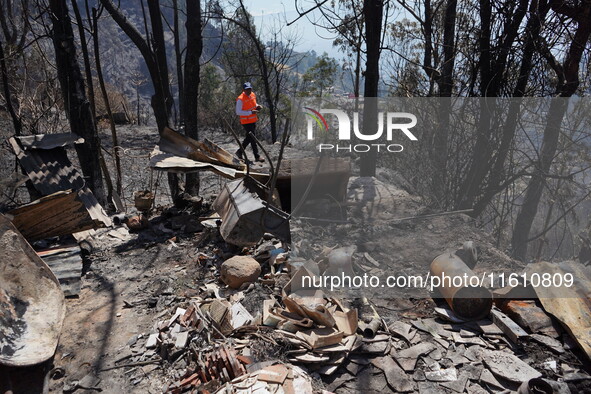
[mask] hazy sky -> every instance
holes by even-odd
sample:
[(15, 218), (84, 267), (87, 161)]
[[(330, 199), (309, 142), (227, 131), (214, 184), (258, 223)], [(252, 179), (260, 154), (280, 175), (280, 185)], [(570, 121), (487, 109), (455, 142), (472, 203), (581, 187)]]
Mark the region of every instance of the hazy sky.
[[(319, 54), (326, 52), (333, 57), (340, 58), (344, 56), (332, 47), (332, 43), (333, 37), (324, 30), (313, 25), (310, 21), (319, 17), (318, 13), (313, 12), (301, 18), (295, 23), (288, 27), (285, 23), (295, 20), (298, 14), (295, 8), (295, 0), (245, 0), (245, 4), (250, 13), (255, 17), (255, 23), (260, 31), (265, 35), (275, 26), (282, 27), (282, 32), (299, 37), (299, 42), (295, 50), (302, 52), (313, 50)], [(300, 11), (304, 11), (310, 7), (314, 3), (298, 0), (298, 7)]]

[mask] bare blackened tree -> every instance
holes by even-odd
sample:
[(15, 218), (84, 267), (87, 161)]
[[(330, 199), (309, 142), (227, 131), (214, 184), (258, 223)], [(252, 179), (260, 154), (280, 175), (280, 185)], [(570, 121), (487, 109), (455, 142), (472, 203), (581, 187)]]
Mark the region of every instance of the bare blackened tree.
[[(0, 2), (0, 26), (3, 38), (0, 41), (0, 71), (2, 76), (3, 92), (5, 97), (6, 107), (11, 117), (16, 135), (22, 134), (23, 123), (21, 118), (17, 112), (18, 101), (15, 96), (10, 75), (8, 58), (18, 54), (22, 54), (26, 41), (27, 35), (30, 31), (29, 24), (24, 22), (28, 17), (29, 5), (28, 0), (24, 0), (19, 3), (5, 2)], [(19, 16), (21, 19), (21, 23), (16, 22)]]
[(98, 201), (104, 204), (106, 201), (98, 152), (101, 147), (89, 102), (86, 96), (84, 82), (77, 59), (72, 26), (67, 6), (65, 0), (49, 0), (53, 28), (52, 37), (54, 46), (58, 78), (62, 89), (65, 109), (68, 116), (71, 130), (81, 135), (85, 140), (83, 144), (77, 144), (76, 147), (82, 172), (88, 181), (88, 185), (95, 195)]
[[(96, 123), (96, 117), (95, 94), (92, 75), (92, 72), (84, 24), (76, 0), (72, 0), (71, 3), (77, 23), (81, 50), (83, 55), (84, 67), (90, 107), (93, 118)], [(107, 199), (108, 203), (113, 201), (113, 187), (110, 175), (101, 149), (99, 149), (97, 153), (99, 155), (99, 159), (107, 188)], [(117, 166), (118, 174), (118, 193), (121, 193), (120, 182), (120, 175), (119, 166)]]
[(126, 34), (139, 50), (147, 66), (154, 88), (154, 94), (151, 101), (159, 133), (169, 124), (173, 100), (170, 88), (162, 22), (159, 4), (158, 0), (148, 0), (148, 7), (150, 16), (151, 28), (151, 40), (149, 41), (143, 38), (141, 34), (137, 29), (127, 18), (119, 8), (110, 0), (100, 0), (102, 4), (109, 13), (113, 19)]
[[(480, 60), (479, 64), (480, 80), (480, 93), (482, 97), (496, 97), (502, 94), (508, 80), (508, 59), (515, 42), (518, 37), (519, 30), (528, 7), (528, 0), (520, 0), (514, 10), (508, 6), (505, 11), (505, 18), (498, 17), (501, 21), (503, 34), (496, 38), (492, 36), (492, 3), (488, 0), (480, 0), (480, 19), (481, 27), (479, 40), (480, 46)], [(504, 131), (510, 135), (514, 134), (516, 123), (512, 123), (513, 129), (508, 123), (506, 128), (500, 128), (493, 124), (493, 119), (499, 118), (495, 115), (496, 101), (492, 99), (481, 104), (477, 136), (469, 169), (459, 193), (457, 205), (458, 209), (465, 209), (472, 208), (480, 195), (483, 191), (486, 179), (493, 167), (492, 162), (497, 146), (495, 142), (497, 135)], [(533, 11), (530, 23), (536, 20), (537, 13)], [(528, 64), (528, 53), (523, 53), (527, 56), (522, 59)], [(520, 71), (529, 74), (530, 67)], [(524, 75), (526, 82), (528, 75)]]
[(179, 117), (182, 121), (184, 118), (184, 91), (183, 62), (181, 45), (180, 22), (179, 14), (182, 12), (179, 8), (178, 0), (172, 0), (173, 16), (173, 25), (172, 30), (174, 41), (174, 46), (177, 80), (178, 89)]
[[(147, 0), (151, 26), (151, 40), (144, 39), (137, 29), (115, 5), (111, 0), (100, 0), (113, 19), (126, 34), (139, 50), (147, 66), (154, 88), (154, 94), (151, 100), (151, 104), (156, 120), (159, 134), (169, 125), (173, 103), (173, 99), (170, 88), (167, 60), (161, 12), (158, 0)], [(168, 173), (168, 178), (172, 199), (176, 201), (180, 192), (177, 174)], [(145, 27), (147, 31), (147, 23), (144, 19)]]
[[(203, 47), (202, 36), (202, 25), (201, 6), (199, 1), (187, 1), (187, 15), (186, 26), (187, 36), (186, 53), (184, 67), (183, 93), (179, 98), (184, 104), (183, 118), (185, 125), (186, 135), (194, 139), (198, 139), (199, 135), (198, 122), (198, 100), (200, 77), (200, 59)], [(186, 179), (186, 192), (194, 196), (198, 195), (199, 189), (199, 178), (198, 174), (187, 174)]]
[(20, 118), (17, 114), (14, 108), (13, 103), (11, 84), (10, 85), (9, 75), (4, 49), (4, 44), (0, 39), (0, 70), (2, 78), (2, 82), (5, 100), (7, 109), (12, 119), (14, 129), (16, 136), (21, 135), (22, 131), (22, 122)]
[[(520, 101), (512, 100), (510, 104), (504, 124), (501, 130), (500, 142), (488, 163), (488, 176), (480, 180), (483, 184), (480, 188), (481, 196), (477, 199), (471, 201), (468, 199), (464, 200), (464, 207), (472, 204), (474, 209), (473, 216), (480, 215), (496, 194), (506, 188), (507, 179), (512, 177), (505, 170), (506, 160), (517, 129), (517, 122), (520, 112)], [(549, 6), (546, 0), (532, 1), (530, 8), (530, 13), (524, 34), (524, 47), (521, 57), (521, 63), (519, 67), (519, 73), (511, 97), (517, 98), (525, 95), (529, 78), (532, 70), (536, 44), (544, 21), (549, 10)], [(473, 163), (478, 159), (474, 156)]]
[[(378, 125), (378, 111), (377, 102), (379, 82), (379, 64), (382, 40), (382, 25), (384, 10), (384, 0), (365, 0), (363, 10), (365, 24), (366, 40), (366, 52), (365, 75), (364, 97), (371, 99), (364, 104), (363, 117), (363, 126), (364, 134), (369, 135), (376, 133)], [(377, 158), (377, 150), (371, 150), (360, 155), (360, 176), (375, 176), (376, 172)]]
[[(109, 121), (113, 147), (112, 153), (115, 159), (116, 181), (117, 194), (121, 196), (123, 190), (122, 185), (121, 165), (118, 148), (119, 146), (118, 138), (115, 124), (103, 75), (100, 57), (99, 42), (99, 34), (98, 25), (99, 13), (96, 8), (93, 8), (91, 21), (92, 26), (91, 30), (92, 34), (96, 73), (104, 104)], [(87, 10), (87, 16), (90, 18), (90, 13), (88, 9), (88, 4), (86, 4)]]
[(554, 70), (558, 78), (558, 98), (551, 101), (548, 112), (541, 149), (538, 160), (535, 164), (534, 172), (527, 187), (524, 200), (514, 226), (512, 238), (512, 245), (513, 257), (524, 261), (527, 257), (527, 249), (530, 231), (536, 215), (546, 180), (557, 151), (562, 122), (568, 106), (568, 98), (575, 94), (579, 86), (579, 69), (584, 50), (591, 34), (591, 2), (585, 1), (575, 5), (562, 1), (551, 1), (551, 6), (553, 11), (562, 16), (569, 18), (578, 23), (563, 64), (556, 60), (548, 48), (541, 48), (542, 53)]

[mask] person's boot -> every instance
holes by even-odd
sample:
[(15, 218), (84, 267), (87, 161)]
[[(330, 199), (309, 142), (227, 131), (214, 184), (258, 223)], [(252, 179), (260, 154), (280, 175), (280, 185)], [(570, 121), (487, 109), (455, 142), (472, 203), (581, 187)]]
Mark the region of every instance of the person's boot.
[(257, 156), (255, 159), (255, 161), (260, 162), (265, 162), (265, 159), (260, 156)]
[(238, 149), (235, 153), (235, 154), (239, 159), (243, 159), (243, 154), (242, 149)]

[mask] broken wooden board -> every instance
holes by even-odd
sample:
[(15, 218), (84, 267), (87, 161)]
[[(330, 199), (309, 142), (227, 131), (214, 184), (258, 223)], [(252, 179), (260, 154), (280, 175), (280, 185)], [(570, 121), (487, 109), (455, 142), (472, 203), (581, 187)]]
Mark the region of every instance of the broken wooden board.
[(44, 362), (54, 355), (58, 342), (65, 313), (64, 295), (55, 276), (11, 222), (0, 214), (0, 248), (3, 254), (0, 265), (0, 364), (11, 366), (27, 366)]
[(545, 311), (557, 318), (573, 337), (590, 360), (591, 356), (591, 267), (572, 261), (557, 263), (542, 262), (528, 265), (526, 271), (531, 279), (532, 274), (541, 275), (548, 274), (553, 278), (559, 277), (564, 278), (568, 275), (572, 275), (573, 281), (572, 286), (568, 286), (563, 282), (561, 287), (541, 286), (534, 288)]
[(106, 224), (102, 221), (93, 219), (80, 198), (80, 192), (75, 192), (70, 190), (55, 193), (10, 211), (6, 213), (15, 226), (27, 240), (32, 241), (59, 236), (67, 235), (104, 226)]
[(493, 307), (491, 311), (491, 317), (494, 324), (503, 331), (504, 334), (515, 343), (516, 343), (522, 338), (528, 337), (528, 334), (523, 329), (507, 316), (499, 310)]
[(553, 325), (552, 319), (538, 306), (534, 300), (506, 300), (499, 308), (509, 317), (519, 325), (533, 333), (543, 333), (557, 338), (559, 335)]

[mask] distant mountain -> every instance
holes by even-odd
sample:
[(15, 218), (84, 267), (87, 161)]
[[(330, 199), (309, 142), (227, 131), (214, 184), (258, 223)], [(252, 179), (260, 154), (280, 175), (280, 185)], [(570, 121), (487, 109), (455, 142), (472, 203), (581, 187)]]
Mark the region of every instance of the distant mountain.
[[(149, 73), (140, 52), (105, 10), (102, 14), (99, 23), (99, 36), (101, 59), (105, 80), (119, 89), (135, 107), (136, 97), (136, 85), (139, 92), (140, 100), (147, 105), (153, 93), (153, 89)], [(173, 11), (171, 7), (162, 5), (161, 10), (164, 18), (163, 22), (166, 48), (168, 59), (168, 71), (171, 78), (171, 86), (174, 96), (177, 90), (176, 65), (176, 58), (174, 50), (174, 39), (171, 29), (173, 25)], [(220, 61), (221, 55), (220, 47), (222, 36), (222, 32), (211, 23), (207, 23), (203, 31), (203, 47), (202, 62), (211, 61), (214, 65), (221, 67)], [(144, 12), (139, 1), (120, 1), (120, 6), (128, 19), (145, 38), (146, 32), (144, 18)], [(297, 67), (297, 72), (302, 74), (316, 62), (317, 55), (313, 50), (296, 58), (302, 58)], [(184, 19), (179, 22), (181, 42), (185, 42), (185, 32)], [(82, 14), (85, 15), (85, 0), (77, 0)], [(98, 0), (92, 0), (88, 2), (90, 7), (96, 6)], [(148, 20), (146, 24), (150, 25), (148, 9), (145, 5), (145, 13)]]

